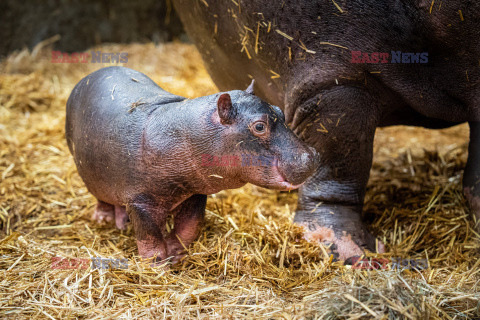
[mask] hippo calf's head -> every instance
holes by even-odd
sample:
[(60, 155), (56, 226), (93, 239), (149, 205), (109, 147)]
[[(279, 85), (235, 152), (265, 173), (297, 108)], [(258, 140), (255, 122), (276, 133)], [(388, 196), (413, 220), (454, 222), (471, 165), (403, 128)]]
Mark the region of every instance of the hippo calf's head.
[[(217, 150), (220, 154), (229, 155), (235, 159), (235, 163), (225, 166), (223, 174), (226, 179), (238, 180), (243, 183), (250, 183), (266, 188), (284, 190), (289, 190), (297, 188), (315, 171), (319, 164), (319, 155), (315, 149), (306, 145), (286, 126), (283, 112), (278, 107), (270, 105), (254, 95), (251, 86), (245, 91), (231, 91), (220, 95), (217, 102), (217, 110), (214, 114), (214, 121), (218, 121), (221, 129), (220, 138), (222, 142)], [(221, 156), (216, 157), (222, 162)]]

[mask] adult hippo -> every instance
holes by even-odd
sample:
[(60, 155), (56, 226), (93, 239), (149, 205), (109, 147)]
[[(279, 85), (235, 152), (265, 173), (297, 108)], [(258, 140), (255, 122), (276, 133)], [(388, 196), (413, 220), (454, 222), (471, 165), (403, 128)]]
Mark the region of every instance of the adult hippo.
[(442, 128), (468, 121), (471, 130), (469, 155), (463, 181), (465, 193), (476, 219), (480, 220), (480, 188), (477, 184), (480, 172), (480, 1), (383, 0), (301, 0), (295, 1), (235, 0), (223, 1), (201, 0), (174, 0), (175, 7), (191, 39), (195, 42), (214, 81), (222, 91), (246, 87), (253, 77), (256, 81), (256, 93), (262, 98), (284, 110), (287, 122), (297, 135), (321, 153), (321, 165), (300, 190), (295, 222), (305, 226), (307, 238), (332, 243), (333, 253), (343, 260), (361, 254), (364, 248), (383, 251), (384, 245), (368, 232), (361, 218), (365, 189), (372, 162), (372, 148), (376, 127), (392, 125), (413, 125), (431, 128)]

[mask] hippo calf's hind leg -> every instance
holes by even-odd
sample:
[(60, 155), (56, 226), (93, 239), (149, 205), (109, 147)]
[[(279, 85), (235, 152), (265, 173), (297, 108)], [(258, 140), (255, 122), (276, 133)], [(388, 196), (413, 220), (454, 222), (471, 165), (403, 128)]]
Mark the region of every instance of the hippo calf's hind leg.
[(129, 218), (126, 211), (126, 207), (124, 206), (115, 206), (115, 223), (117, 228), (121, 230), (126, 230), (126, 226), (128, 222), (130, 222)]
[(463, 179), (464, 193), (469, 203), (476, 225), (476, 229), (480, 232), (480, 122), (469, 122), (470, 130), (470, 141), (468, 151), (468, 158), (464, 173)]
[(102, 201), (99, 200), (95, 209), (91, 219), (99, 223), (109, 223), (114, 221), (115, 217), (115, 207), (112, 205)]

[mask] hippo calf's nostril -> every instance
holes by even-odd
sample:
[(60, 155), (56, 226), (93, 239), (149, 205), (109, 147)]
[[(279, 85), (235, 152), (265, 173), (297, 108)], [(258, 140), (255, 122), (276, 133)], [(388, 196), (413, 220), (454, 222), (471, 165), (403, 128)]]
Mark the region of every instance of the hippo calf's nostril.
[(302, 156), (302, 165), (304, 165), (307, 169), (307, 171), (311, 174), (317, 169), (320, 163), (320, 155), (314, 148), (310, 147), (308, 148), (308, 152), (304, 153), (304, 156)]
[(312, 148), (311, 148), (313, 160), (314, 164), (313, 165), (315, 171), (319, 166), (321, 161), (321, 157), (319, 152), (316, 149)]
[(315, 172), (319, 165), (319, 153), (314, 149), (309, 147), (299, 154), (288, 157), (283, 157), (279, 163), (279, 170), (287, 181), (295, 185), (300, 184), (306, 180), (310, 176)]

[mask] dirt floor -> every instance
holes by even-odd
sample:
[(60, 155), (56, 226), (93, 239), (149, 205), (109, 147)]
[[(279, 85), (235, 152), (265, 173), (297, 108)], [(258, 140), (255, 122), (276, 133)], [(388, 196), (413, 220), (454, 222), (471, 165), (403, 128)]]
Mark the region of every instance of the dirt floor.
[[(205, 229), (181, 264), (170, 269), (145, 266), (139, 259), (133, 230), (121, 231), (109, 226), (101, 226), (89, 221), (96, 201), (87, 191), (78, 175), (64, 138), (65, 104), (72, 87), (85, 75), (105, 65), (95, 64), (51, 64), (49, 47), (39, 46), (32, 51), (17, 52), (0, 62), (0, 318), (31, 319), (156, 319), (160, 318), (195, 319), (480, 319), (480, 237), (475, 232), (461, 190), (462, 171), (466, 161), (468, 129), (465, 125), (437, 131), (406, 127), (379, 129), (376, 136), (375, 157), (366, 199), (365, 214), (371, 221), (371, 229), (387, 246), (387, 254), (373, 256), (391, 259), (405, 258), (429, 261), (426, 270), (397, 270), (391, 263), (381, 270), (357, 269), (331, 261), (324, 247), (303, 241), (300, 229), (292, 224), (297, 194), (271, 191), (248, 185), (242, 189), (225, 191), (208, 198)], [(217, 92), (193, 45), (171, 43), (164, 45), (106, 45), (96, 49), (108, 52), (129, 52), (129, 62), (124, 65), (145, 73), (165, 89), (179, 95), (194, 97)], [(62, 270), (52, 268), (52, 257), (85, 258), (94, 257), (128, 259), (128, 269), (103, 270), (93, 268)]]

